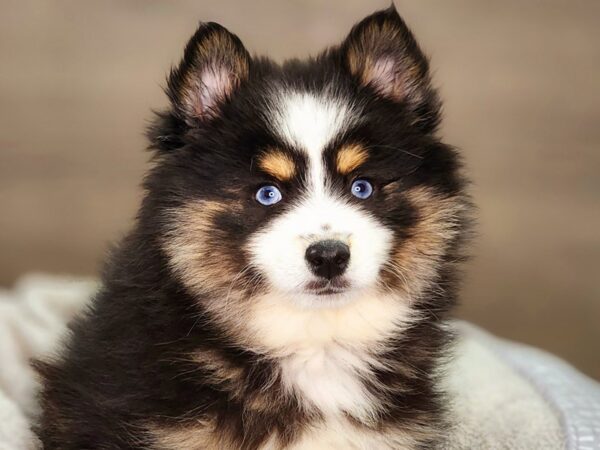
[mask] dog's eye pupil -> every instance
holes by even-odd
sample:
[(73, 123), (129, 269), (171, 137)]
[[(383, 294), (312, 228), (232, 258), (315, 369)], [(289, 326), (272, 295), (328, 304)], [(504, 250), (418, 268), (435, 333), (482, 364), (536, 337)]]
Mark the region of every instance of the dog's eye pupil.
[(276, 186), (268, 185), (269, 186), (264, 186), (259, 189), (256, 194), (256, 200), (261, 204), (266, 206), (270, 206), (274, 204), (279, 202), (282, 198), (282, 194)]
[(358, 179), (353, 182), (351, 187), (351, 191), (354, 196), (361, 199), (367, 199), (372, 195), (373, 191), (373, 187), (369, 181), (362, 179)]

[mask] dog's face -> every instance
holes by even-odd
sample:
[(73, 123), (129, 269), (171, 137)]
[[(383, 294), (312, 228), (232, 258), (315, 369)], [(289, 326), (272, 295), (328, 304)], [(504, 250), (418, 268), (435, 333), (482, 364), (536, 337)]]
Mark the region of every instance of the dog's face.
[[(284, 88), (274, 94), (268, 120), (279, 144), (268, 149), (258, 157), (257, 165), (273, 178), (257, 191), (257, 202), (274, 212), (249, 238), (245, 246), (251, 264), (258, 269), (272, 288), (297, 301), (316, 306), (351, 298), (353, 294), (375, 286), (384, 263), (388, 261), (393, 239), (393, 225), (385, 223), (385, 217), (376, 213), (386, 205), (377, 202), (384, 184), (392, 180), (382, 178), (366, 165), (373, 148), (380, 139), (356, 135), (359, 127), (368, 127), (366, 119), (350, 98), (341, 93), (329, 92), (298, 92)], [(295, 185), (295, 189), (288, 189), (286, 184)]]
[(360, 298), (378, 293), (415, 299), (434, 284), (459, 234), (464, 206), (455, 153), (434, 136), (440, 111), (437, 97), (430, 85), (427, 61), (395, 10), (391, 9), (370, 16), (354, 28), (342, 44), (307, 62), (292, 61), (280, 67), (264, 59), (251, 59), (238, 38), (216, 24), (203, 24), (188, 44), (182, 64), (171, 74), (168, 91), (173, 109), (162, 115), (151, 135), (159, 154), (157, 165), (147, 183), (149, 194), (146, 204), (161, 233), (160, 244), (174, 273), (182, 280), (187, 289), (218, 311), (248, 302), (254, 296), (267, 295), (303, 308), (342, 307)]

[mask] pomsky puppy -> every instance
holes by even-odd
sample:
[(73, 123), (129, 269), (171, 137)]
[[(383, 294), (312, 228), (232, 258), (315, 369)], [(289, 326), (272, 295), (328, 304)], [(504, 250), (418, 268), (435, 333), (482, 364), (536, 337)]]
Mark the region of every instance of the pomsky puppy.
[(447, 402), (438, 381), (453, 336), (444, 322), (455, 299), (457, 268), (468, 228), (470, 205), (457, 153), (439, 139), (440, 102), (430, 80), (428, 61), (394, 7), (370, 15), (354, 27), (343, 42), (306, 61), (291, 60), (279, 65), (264, 57), (251, 57), (238, 38), (216, 23), (202, 23), (185, 48), (184, 57), (168, 78), (169, 109), (158, 114), (149, 135), (155, 158), (144, 183), (145, 195), (134, 228), (111, 255), (102, 278), (102, 286), (86, 312), (72, 324), (70, 335), (56, 358), (36, 364), (43, 380), (38, 433), (46, 449), (429, 449), (439, 445), (448, 427)]

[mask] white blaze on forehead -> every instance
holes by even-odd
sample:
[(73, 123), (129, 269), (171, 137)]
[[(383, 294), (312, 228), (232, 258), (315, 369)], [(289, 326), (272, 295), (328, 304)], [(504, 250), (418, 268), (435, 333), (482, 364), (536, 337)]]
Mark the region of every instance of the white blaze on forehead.
[(271, 113), (275, 130), (284, 141), (296, 149), (305, 152), (309, 158), (310, 176), (309, 181), (312, 188), (320, 191), (325, 182), (322, 153), (328, 144), (357, 121), (357, 116), (349, 102), (332, 94), (321, 94), (293, 91), (289, 92), (276, 93), (275, 99)]
[(324, 94), (316, 94), (303, 92), (278, 93), (275, 103), (274, 116), (276, 130), (287, 143), (307, 152), (311, 155), (320, 154), (325, 146), (342, 131), (347, 128), (348, 124), (353, 118), (351, 105), (340, 98)]

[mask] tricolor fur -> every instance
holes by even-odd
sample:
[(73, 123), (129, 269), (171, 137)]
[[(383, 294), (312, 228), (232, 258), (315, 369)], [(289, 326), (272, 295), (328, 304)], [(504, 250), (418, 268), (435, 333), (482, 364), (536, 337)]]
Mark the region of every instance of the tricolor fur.
[[(439, 443), (447, 427), (446, 401), (436, 381), (452, 337), (443, 324), (455, 299), (455, 280), (469, 210), (456, 152), (436, 136), (441, 107), (429, 78), (428, 62), (394, 7), (371, 15), (354, 27), (344, 42), (307, 61), (289, 61), (280, 66), (265, 58), (251, 57), (237, 37), (215, 23), (202, 24), (187, 45), (182, 63), (170, 74), (167, 91), (173, 106), (159, 115), (149, 134), (156, 159), (144, 183), (146, 194), (134, 229), (113, 253), (103, 276), (103, 285), (86, 314), (74, 322), (63, 352), (52, 361), (37, 364), (44, 378), (39, 432), (46, 449), (402, 449), (431, 448)], [(310, 246), (331, 242), (350, 253), (338, 261), (341, 274), (319, 276), (307, 261)], [(257, 190), (266, 185), (276, 187), (282, 200), (269, 206), (257, 202)], [(373, 190), (369, 198), (356, 198), (350, 189), (356, 179), (367, 180)]]

